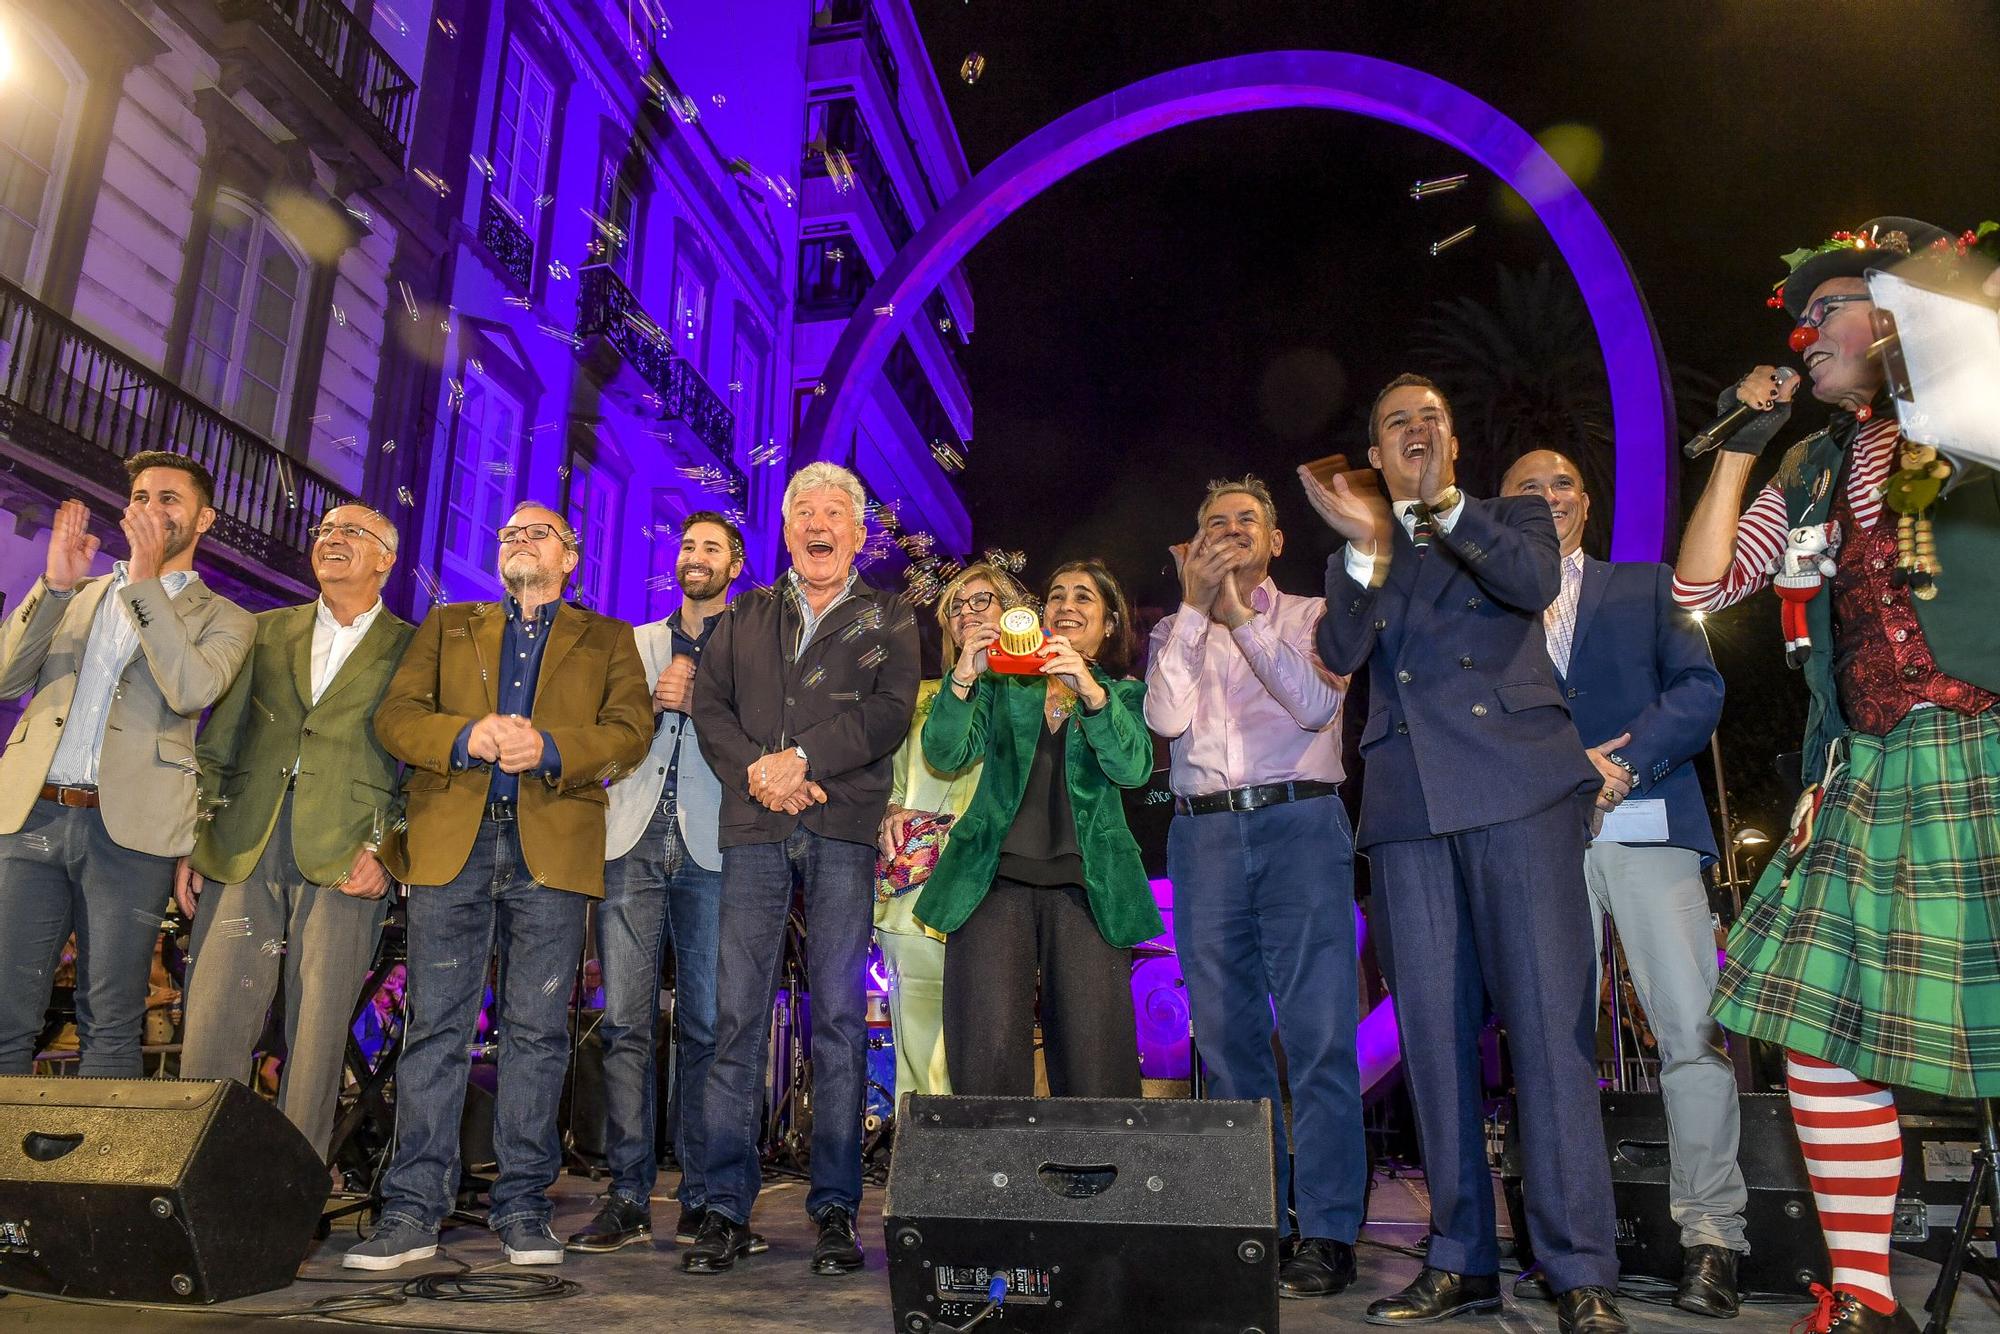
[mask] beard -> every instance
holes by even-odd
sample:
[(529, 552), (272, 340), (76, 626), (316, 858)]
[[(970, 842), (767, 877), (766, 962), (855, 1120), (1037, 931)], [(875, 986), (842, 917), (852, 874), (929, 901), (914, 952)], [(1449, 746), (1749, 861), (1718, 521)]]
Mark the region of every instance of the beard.
[(676, 570), (676, 578), (684, 596), (698, 600), (705, 600), (715, 596), (727, 586), (727, 572), (684, 564)]
[(528, 591), (545, 591), (557, 585), (557, 577), (530, 558), (517, 564), (511, 561), (502, 570), (502, 581), (508, 592), (518, 600)]
[(163, 544), (162, 563), (173, 561), (184, 553), (192, 546), (196, 536), (192, 528), (183, 528), (177, 524), (168, 522), (163, 525)]

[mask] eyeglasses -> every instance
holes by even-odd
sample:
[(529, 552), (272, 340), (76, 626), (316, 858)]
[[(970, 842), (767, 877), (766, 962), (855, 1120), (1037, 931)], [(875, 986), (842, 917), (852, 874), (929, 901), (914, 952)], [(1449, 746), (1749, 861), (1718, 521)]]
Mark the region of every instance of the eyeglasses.
[(997, 594), (991, 591), (981, 591), (962, 598), (954, 598), (946, 605), (947, 616), (954, 619), (968, 612), (983, 613), (992, 607), (997, 600)]
[(521, 541), (532, 542), (539, 542), (558, 534), (557, 526), (547, 523), (533, 523), (533, 524), (503, 527), (498, 530), (497, 535), (499, 541), (503, 546)]
[(1795, 328), (1818, 329), (1837, 306), (1850, 303), (1872, 301), (1872, 296), (1865, 294), (1846, 294), (1820, 297), (1810, 302)]
[(389, 545), (386, 540), (369, 528), (353, 523), (324, 523), (310, 531), (315, 542), (326, 541), (337, 535), (356, 542), (365, 537), (372, 539), (388, 550)]

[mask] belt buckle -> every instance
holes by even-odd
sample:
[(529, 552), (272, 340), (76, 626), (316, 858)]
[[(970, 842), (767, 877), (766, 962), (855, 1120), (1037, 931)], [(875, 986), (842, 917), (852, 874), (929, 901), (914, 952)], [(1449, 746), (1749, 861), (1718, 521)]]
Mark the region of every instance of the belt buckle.
[(1227, 791), (1227, 809), (1233, 812), (1249, 812), (1257, 808), (1254, 798), (1257, 790), (1253, 787), (1245, 787)]

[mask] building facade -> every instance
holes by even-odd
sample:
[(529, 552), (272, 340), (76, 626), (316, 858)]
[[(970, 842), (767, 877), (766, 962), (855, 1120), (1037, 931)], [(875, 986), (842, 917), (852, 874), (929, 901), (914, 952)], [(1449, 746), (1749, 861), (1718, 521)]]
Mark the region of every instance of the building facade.
[[(123, 457), (149, 447), (192, 452), (218, 476), (218, 520), (199, 561), (205, 578), (254, 609), (312, 596), (307, 533), (330, 506), (357, 497), (394, 518), (403, 540), (390, 602), (418, 616), (430, 601), (494, 596), (495, 529), (518, 500), (541, 499), (572, 517), (583, 551), (575, 592), (587, 605), (637, 622), (670, 609), (677, 521), (696, 508), (728, 511), (745, 523), (751, 578), (771, 579), (783, 565), (777, 511), (797, 420), (860, 284), (965, 176), (965, 164), (906, 0), (702, 0), (0, 0), (0, 512), (0, 589), (12, 604), (38, 576), (52, 508), (74, 494), (91, 502), (108, 561), (122, 552)], [(950, 349), (971, 327), (970, 293), (957, 275), (872, 398), (855, 459), (875, 496), (949, 555), (970, 549), (969, 525), (944, 465), (970, 433), (969, 396)]]

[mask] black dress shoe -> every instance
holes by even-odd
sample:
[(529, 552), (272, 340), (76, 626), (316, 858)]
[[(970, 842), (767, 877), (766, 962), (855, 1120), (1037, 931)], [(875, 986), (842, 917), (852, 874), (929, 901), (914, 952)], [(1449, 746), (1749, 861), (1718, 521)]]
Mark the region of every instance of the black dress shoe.
[(1497, 1274), (1463, 1275), (1428, 1266), (1399, 1294), (1371, 1303), (1364, 1317), (1368, 1323), (1379, 1325), (1418, 1325), (1434, 1323), (1468, 1312), (1498, 1310), (1502, 1303)]
[(1684, 1249), (1684, 1273), (1673, 1304), (1680, 1309), (1716, 1318), (1731, 1318), (1739, 1313), (1737, 1285), (1738, 1251), (1719, 1245), (1703, 1244)]
[(811, 1261), (811, 1273), (824, 1276), (838, 1276), (859, 1270), (863, 1264), (863, 1251), (856, 1235), (853, 1215), (837, 1206), (826, 1210), (818, 1219), (819, 1233)]
[(1357, 1270), (1352, 1244), (1321, 1238), (1305, 1238), (1297, 1243), (1281, 1265), (1278, 1282), (1280, 1296), (1288, 1298), (1309, 1298), (1330, 1296), (1340, 1293), (1355, 1281)]
[(1555, 1295), (1538, 1263), (1525, 1270), (1512, 1283), (1512, 1295), (1519, 1300), (1534, 1300), (1553, 1303)]
[(753, 1235), (747, 1225), (736, 1223), (717, 1212), (710, 1211), (705, 1214), (694, 1241), (683, 1254), (682, 1265), (684, 1271), (696, 1274), (716, 1274), (730, 1269), (739, 1257), (749, 1253)]
[(645, 1207), (614, 1194), (607, 1194), (597, 1214), (587, 1226), (567, 1239), (566, 1250), (587, 1253), (611, 1252), (631, 1244), (651, 1242), (650, 1213)]
[(674, 1239), (678, 1244), (687, 1245), (691, 1244), (696, 1240), (702, 1223), (708, 1211), (701, 1207), (681, 1206), (674, 1232)]
[(1918, 1326), (1900, 1303), (1892, 1313), (1884, 1314), (1864, 1304), (1852, 1293), (1842, 1290), (1830, 1291), (1814, 1283), (1812, 1291), (1819, 1303), (1816, 1309), (1804, 1322), (1806, 1334), (1918, 1334)]
[(1630, 1328), (1616, 1307), (1611, 1289), (1597, 1286), (1584, 1286), (1567, 1290), (1556, 1297), (1559, 1334), (1627, 1334)]

